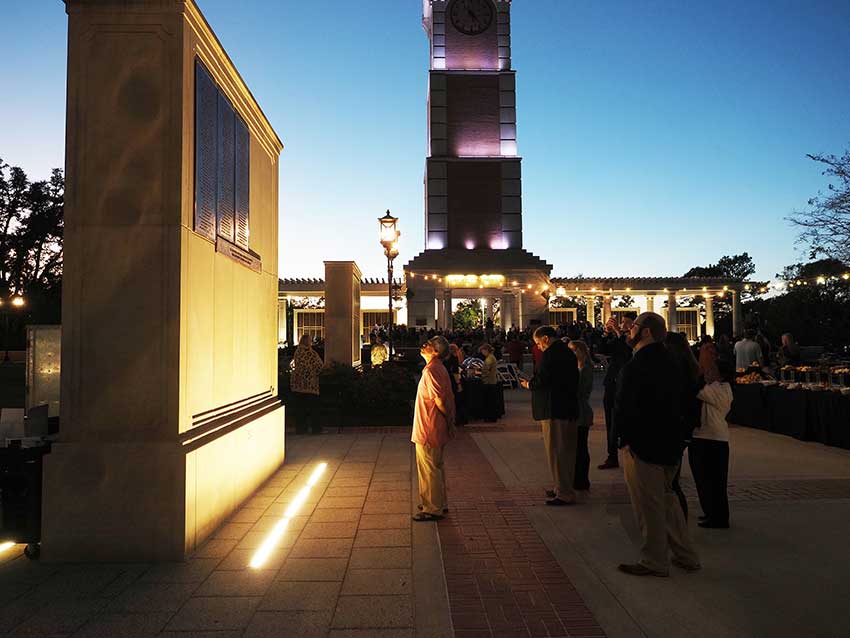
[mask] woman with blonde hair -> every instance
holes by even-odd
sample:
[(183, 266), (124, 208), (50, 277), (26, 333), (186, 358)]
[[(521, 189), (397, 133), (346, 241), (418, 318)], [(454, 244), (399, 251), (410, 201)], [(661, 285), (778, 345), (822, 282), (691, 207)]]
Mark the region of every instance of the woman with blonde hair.
[(590, 458), (588, 446), (589, 429), (593, 422), (593, 411), (589, 401), (593, 386), (593, 361), (587, 344), (580, 340), (574, 340), (569, 342), (568, 346), (575, 354), (578, 361), (579, 377), (577, 395), (579, 407), (578, 432), (578, 441), (576, 451), (576, 461), (574, 483), (574, 490), (586, 490), (590, 488), (589, 476)]
[(322, 359), (312, 347), (312, 338), (308, 333), (301, 334), (293, 359), (293, 369), (290, 381), (293, 399), (296, 425), (296, 433), (305, 433), (309, 430), (312, 434), (319, 434), (322, 430), (322, 426), (317, 420), (318, 405), (320, 389), (319, 375), (323, 365)]

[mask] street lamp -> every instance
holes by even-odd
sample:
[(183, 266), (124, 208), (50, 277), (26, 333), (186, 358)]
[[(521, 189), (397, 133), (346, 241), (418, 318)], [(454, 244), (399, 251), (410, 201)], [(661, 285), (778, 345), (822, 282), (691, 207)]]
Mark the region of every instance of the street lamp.
[(9, 320), (10, 312), (14, 309), (16, 310), (21, 308), (25, 305), (25, 301), (23, 297), (19, 295), (14, 295), (5, 302), (0, 298), (0, 308), (4, 308), (5, 329), (4, 336), (5, 345), (4, 346), (5, 352), (3, 362), (5, 363), (10, 361), (9, 352), (9, 343), (10, 329)]
[(398, 247), (398, 240), (400, 233), (397, 229), (398, 218), (393, 217), (388, 209), (385, 215), (378, 219), (380, 226), (380, 243), (384, 248), (384, 253), (387, 258), (388, 286), (388, 299), (389, 321), (388, 337), (389, 343), (388, 347), (389, 355), (389, 360), (392, 361), (393, 347), (393, 261), (399, 252)]

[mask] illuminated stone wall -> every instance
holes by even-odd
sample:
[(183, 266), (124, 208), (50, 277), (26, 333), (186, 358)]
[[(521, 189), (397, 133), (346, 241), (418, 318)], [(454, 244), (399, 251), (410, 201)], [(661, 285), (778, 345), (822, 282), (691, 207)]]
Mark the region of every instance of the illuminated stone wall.
[[(192, 552), (284, 459), (283, 411), (277, 399), (277, 208), (280, 141), (194, 3), (153, 0), (67, 0), (69, 27), (62, 389), (60, 438), (45, 462), (43, 553), (45, 560), (178, 560)], [(195, 227), (195, 64), (199, 59), (250, 133), (250, 242), (247, 250)]]

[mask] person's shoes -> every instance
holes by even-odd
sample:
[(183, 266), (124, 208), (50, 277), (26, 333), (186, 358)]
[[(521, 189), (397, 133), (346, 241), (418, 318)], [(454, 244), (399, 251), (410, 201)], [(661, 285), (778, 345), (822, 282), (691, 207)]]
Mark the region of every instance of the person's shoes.
[(416, 522), (421, 522), (436, 521), (444, 519), (442, 515), (433, 514), (422, 512), (420, 512), (412, 516), (412, 520)]
[[(442, 511), (444, 515), (449, 513), (449, 508), (444, 508)], [(424, 508), (420, 505), (419, 504), (418, 508), (420, 511)]]
[(717, 523), (706, 519), (702, 521), (697, 523), (699, 527), (709, 529), (729, 529), (730, 526), (728, 522), (726, 523)]
[(673, 558), (671, 562), (675, 566), (680, 568), (688, 572), (695, 572), (701, 570), (702, 566), (698, 563), (689, 563), (684, 561), (677, 558)]
[(668, 577), (669, 573), (665, 571), (659, 571), (653, 570), (641, 564), (618, 564), (618, 570), (629, 575), (640, 576), (645, 576)]
[(554, 497), (546, 500), (545, 503), (548, 506), (560, 506), (575, 505), (576, 501), (567, 501), (563, 500), (558, 497)]
[(547, 498), (551, 499), (556, 497), (557, 496), (554, 490), (545, 490), (545, 494)]
[(610, 459), (607, 459), (605, 462), (597, 466), (599, 470), (615, 469), (619, 467), (618, 461)]

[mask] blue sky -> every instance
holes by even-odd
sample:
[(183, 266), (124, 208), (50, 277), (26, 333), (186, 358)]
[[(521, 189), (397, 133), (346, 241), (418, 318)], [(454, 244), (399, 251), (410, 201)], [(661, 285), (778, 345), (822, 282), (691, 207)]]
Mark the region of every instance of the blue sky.
[[(827, 184), (805, 153), (840, 153), (850, 145), (850, 3), (840, 0), (687, 3), (515, 0), (513, 10), (513, 64), (517, 71), (519, 152), (523, 157), (525, 247), (555, 265), (554, 275), (675, 275), (728, 254), (748, 251), (755, 259), (760, 277), (768, 278), (801, 256), (794, 248), (794, 230), (782, 219)], [(423, 194), (428, 50), (419, 0), (302, 1), (288, 0), (199, 0), (200, 6), (286, 146), (280, 167), (281, 273), (285, 276), (322, 276), (322, 260), (355, 259), (366, 276), (380, 276), (385, 264), (377, 242), (377, 218), (388, 207), (401, 219), (403, 264), (424, 248)], [(66, 37), (66, 16), (60, 0), (6, 3), (0, 9), (4, 97), (0, 102), (0, 157), (37, 177), (47, 177), (50, 167), (63, 165)]]

